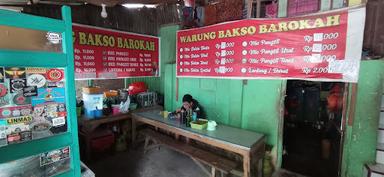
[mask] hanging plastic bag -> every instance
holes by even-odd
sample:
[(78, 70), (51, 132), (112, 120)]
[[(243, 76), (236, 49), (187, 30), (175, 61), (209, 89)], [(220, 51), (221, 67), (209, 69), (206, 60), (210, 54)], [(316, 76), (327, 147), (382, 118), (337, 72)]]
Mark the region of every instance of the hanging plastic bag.
[(125, 102), (121, 102), (120, 105), (120, 112), (123, 113), (128, 113), (129, 111), (130, 101), (130, 97), (128, 96), (127, 100)]

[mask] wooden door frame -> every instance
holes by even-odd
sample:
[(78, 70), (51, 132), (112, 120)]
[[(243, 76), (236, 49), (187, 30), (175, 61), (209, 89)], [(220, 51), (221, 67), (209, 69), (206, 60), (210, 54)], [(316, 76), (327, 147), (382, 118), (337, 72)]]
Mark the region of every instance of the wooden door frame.
[[(340, 144), (338, 172), (338, 176), (342, 176), (343, 153), (344, 147), (346, 142), (345, 139), (347, 131), (346, 130), (347, 126), (353, 126), (353, 121), (355, 109), (356, 102), (357, 84), (355, 83), (344, 83), (343, 102), (342, 114), (341, 127), (341, 135)], [(287, 80), (282, 80), (280, 100), (280, 109), (279, 107), (280, 112), (279, 125), (278, 135), (277, 160), (276, 168), (282, 168), (283, 156), (282, 152), (283, 152), (284, 123), (285, 99), (287, 95), (286, 90), (287, 92)], [(319, 82), (318, 80), (313, 82)]]

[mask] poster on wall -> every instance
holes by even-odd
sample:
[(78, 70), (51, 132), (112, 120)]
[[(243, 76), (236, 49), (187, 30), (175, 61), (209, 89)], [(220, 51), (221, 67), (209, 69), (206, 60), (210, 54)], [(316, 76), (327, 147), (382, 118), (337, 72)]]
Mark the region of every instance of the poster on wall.
[(365, 7), (356, 7), (291, 18), (253, 19), (248, 19), (223, 23), (196, 29), (182, 30), (177, 32), (177, 50), (176, 77), (215, 78), (248, 79), (297, 79), (325, 81), (357, 82), (359, 71), (362, 49), (365, 19)]
[(139, 34), (123, 32), (119, 31), (94, 27), (75, 24), (73, 26), (74, 56), (75, 66), (75, 77), (77, 80), (88, 79), (112, 79), (121, 78), (144, 77), (160, 77), (160, 55), (159, 51), (160, 39), (157, 37)]

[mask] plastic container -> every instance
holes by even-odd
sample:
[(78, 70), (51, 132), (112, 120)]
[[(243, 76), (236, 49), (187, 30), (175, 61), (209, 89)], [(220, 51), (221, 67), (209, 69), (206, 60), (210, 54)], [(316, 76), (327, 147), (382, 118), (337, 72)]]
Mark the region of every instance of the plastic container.
[(85, 114), (86, 118), (90, 119), (94, 119), (95, 117), (95, 115), (94, 110), (85, 109)]
[(115, 115), (120, 114), (120, 105), (116, 104), (117, 105), (112, 105), (112, 114)]
[(94, 110), (94, 116), (95, 118), (99, 118), (103, 116), (103, 111), (101, 110)]
[(137, 106), (139, 106), (135, 103), (130, 103), (129, 110), (133, 110), (137, 109)]
[(82, 113), (82, 107), (76, 107), (77, 118), (78, 117), (80, 117)]
[(195, 121), (192, 121), (190, 124), (192, 129), (194, 129), (203, 130), (207, 128), (207, 123), (209, 122), (205, 120), (199, 120)]
[(192, 114), (192, 121), (197, 121), (197, 114), (198, 113), (194, 112)]
[(155, 106), (157, 103), (157, 94), (154, 92), (143, 92), (145, 93), (141, 93), (137, 95), (137, 100), (138, 104), (142, 107), (146, 107)]
[(96, 110), (98, 108), (103, 108), (103, 94), (89, 94), (83, 93), (84, 108), (88, 110)]
[(92, 150), (98, 152), (102, 152), (112, 147), (114, 142), (115, 137), (114, 137), (113, 133), (110, 133), (110, 134), (100, 137), (92, 139), (91, 142), (91, 146)]
[(101, 88), (99, 87), (83, 87), (82, 90), (83, 93), (88, 94), (98, 94), (102, 93), (101, 90)]
[(133, 82), (135, 83), (131, 83), (128, 88), (129, 92), (130, 95), (134, 95), (147, 91), (148, 88), (146, 84), (144, 83), (146, 82)]

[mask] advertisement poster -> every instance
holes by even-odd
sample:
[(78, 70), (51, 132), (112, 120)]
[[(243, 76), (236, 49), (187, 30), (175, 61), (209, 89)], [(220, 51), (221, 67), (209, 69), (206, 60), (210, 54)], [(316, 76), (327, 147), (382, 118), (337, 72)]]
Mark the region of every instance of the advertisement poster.
[[(0, 85), (0, 147), (47, 137), (67, 131), (67, 113), (65, 99), (65, 87), (59, 87), (65, 84), (64, 68), (20, 68), (15, 67), (9, 68), (0, 67), (6, 73), (2, 83)], [(49, 83), (54, 83), (55, 87), (50, 87)]]
[(201, 28), (177, 31), (177, 50), (176, 73), (177, 77), (214, 78), (249, 79), (299, 79), (325, 81), (357, 82), (360, 64), (365, 20), (365, 7), (350, 8), (298, 17), (290, 18), (248, 19), (218, 24)]
[(144, 77), (158, 77), (160, 74), (160, 41), (158, 37), (118, 31), (75, 24), (73, 27), (74, 53), (75, 67), (75, 77), (77, 80), (86, 79), (112, 79), (121, 78)]
[(70, 152), (70, 147), (62, 147), (64, 148), (57, 149), (39, 154), (7, 162), (0, 164), (0, 177), (30, 177), (34, 176), (45, 177), (55, 176), (67, 171), (70, 170), (71, 161)]

